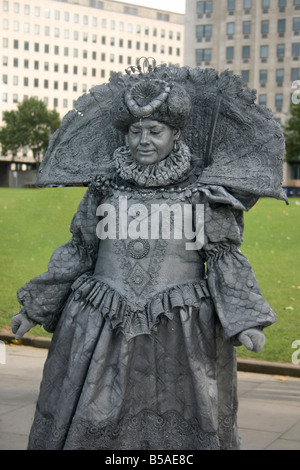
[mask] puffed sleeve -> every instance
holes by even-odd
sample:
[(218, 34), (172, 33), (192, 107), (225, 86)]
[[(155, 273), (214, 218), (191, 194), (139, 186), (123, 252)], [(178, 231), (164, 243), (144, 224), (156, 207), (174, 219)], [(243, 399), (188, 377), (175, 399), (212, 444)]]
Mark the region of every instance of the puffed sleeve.
[(23, 287), (18, 290), (17, 296), (21, 306), (21, 312), (26, 313), (29, 318), (37, 323), (42, 325), (48, 332), (53, 332), (55, 328), (62, 309), (69, 295), (71, 285), (78, 276), (93, 269), (96, 259), (98, 244), (98, 240), (96, 234), (96, 226), (97, 222), (96, 211), (98, 203), (96, 196), (88, 190), (83, 198), (73, 219), (70, 226), (70, 231), (72, 235), (70, 241), (56, 249), (51, 256), (48, 266), (48, 271), (38, 276), (26, 283)]
[(205, 191), (204, 204), (204, 243), (203, 250), (206, 258), (208, 284), (218, 317), (222, 325), (224, 333), (224, 340), (236, 339), (236, 335), (242, 331), (254, 327), (263, 328), (275, 322), (277, 317), (262, 295), (250, 263), (240, 250), (243, 239), (243, 219), (245, 206), (223, 188), (215, 189)]

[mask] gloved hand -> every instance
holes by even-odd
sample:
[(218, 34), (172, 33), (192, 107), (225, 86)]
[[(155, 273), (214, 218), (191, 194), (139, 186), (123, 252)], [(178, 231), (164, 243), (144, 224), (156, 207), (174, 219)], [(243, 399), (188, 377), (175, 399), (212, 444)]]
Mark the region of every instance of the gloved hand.
[(19, 340), (20, 339), (22, 338), (24, 334), (32, 328), (37, 325), (37, 323), (29, 318), (26, 313), (22, 312), (21, 312), (16, 315), (12, 317), (11, 325), (12, 331), (15, 335), (15, 339)]
[(241, 332), (238, 336), (238, 340), (249, 350), (257, 353), (261, 351), (265, 343), (265, 335), (259, 329), (255, 328), (251, 328)]

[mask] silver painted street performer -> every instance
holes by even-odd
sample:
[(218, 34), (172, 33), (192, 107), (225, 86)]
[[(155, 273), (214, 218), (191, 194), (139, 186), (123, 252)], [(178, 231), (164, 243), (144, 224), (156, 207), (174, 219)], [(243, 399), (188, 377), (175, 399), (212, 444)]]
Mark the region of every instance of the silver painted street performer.
[[(270, 111), (255, 104), (255, 92), (245, 87), (240, 78), (227, 72), (220, 74), (210, 69), (151, 66), (133, 67), (125, 73), (113, 74), (108, 84), (98, 86), (79, 99), (74, 109), (65, 118), (52, 140), (40, 169), (38, 184), (88, 185), (87, 191), (70, 226), (72, 239), (53, 252), (47, 272), (33, 279), (17, 292), (22, 310), (13, 318), (12, 328), (18, 339), (37, 323), (53, 334), (28, 445), (28, 449), (164, 450), (240, 449), (237, 426), (236, 346), (243, 345), (256, 352), (262, 349), (265, 339), (263, 329), (276, 321), (275, 314), (262, 296), (250, 264), (240, 250), (243, 238), (243, 213), (251, 208), (261, 196), (286, 200), (281, 185), (284, 142), (281, 130)], [(196, 240), (186, 237), (183, 228), (187, 226)], [(161, 207), (169, 209), (168, 217), (161, 217)], [(161, 237), (163, 227), (169, 224), (170, 232)], [(185, 226), (177, 221), (187, 213)]]

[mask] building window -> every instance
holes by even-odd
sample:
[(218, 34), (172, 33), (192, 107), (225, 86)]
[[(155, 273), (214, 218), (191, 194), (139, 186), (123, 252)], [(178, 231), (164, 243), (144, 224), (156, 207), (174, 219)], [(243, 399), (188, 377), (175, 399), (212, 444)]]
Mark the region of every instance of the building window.
[(266, 70), (260, 70), (259, 75), (259, 79), (260, 83), (266, 83), (268, 79), (268, 71)]
[(68, 82), (64, 82), (63, 85), (63, 90), (66, 91), (68, 90)]
[(14, 58), (13, 61), (13, 65), (14, 67), (18, 67), (18, 58)]
[(29, 81), (28, 77), (24, 77), (23, 82), (24, 86), (28, 86), (29, 85)]
[(211, 48), (207, 48), (203, 49), (196, 49), (196, 62), (198, 63), (203, 61), (207, 62), (211, 61)]
[(78, 67), (79, 66), (75, 65), (73, 67), (73, 74), (77, 75), (78, 73)]
[(250, 57), (250, 46), (248, 45), (244, 46), (242, 46), (242, 58), (245, 59), (249, 59)]
[(300, 17), (296, 17), (298, 18), (293, 18), (293, 31), (298, 31), (296, 32), (300, 31)]
[(264, 10), (269, 8), (270, 6), (270, 0), (262, 0), (261, 5), (262, 3), (262, 9), (264, 9)]
[(44, 71), (49, 71), (49, 62), (44, 62)]
[(226, 59), (228, 60), (232, 60), (234, 57), (234, 47), (226, 47)]
[(283, 8), (286, 7), (286, 0), (278, 0), (278, 6), (279, 8)]
[(54, 46), (54, 53), (55, 55), (59, 55), (59, 46)]
[(38, 89), (39, 85), (39, 79), (38, 78), (34, 78), (34, 87), (37, 87)]
[(298, 163), (293, 163), (290, 165), (291, 171), (291, 179), (296, 179), (300, 180), (300, 164)]
[(54, 72), (59, 72), (59, 65), (60, 64), (56, 63), (54, 65)]
[(68, 64), (64, 64), (64, 73), (68, 73)]
[(260, 94), (259, 96), (258, 103), (259, 101), (259, 105), (266, 106), (267, 104), (267, 95), (265, 94)]
[(248, 83), (249, 81), (249, 70), (246, 70), (242, 71), (241, 75), (242, 79), (245, 83)]
[(268, 58), (269, 46), (267, 45), (262, 45), (260, 48), (260, 56), (263, 60), (264, 59)]
[(249, 35), (251, 32), (251, 21), (243, 21), (243, 34), (245, 35)]
[(269, 32), (269, 20), (264, 20), (262, 21), (261, 22), (261, 33), (264, 34), (268, 34)]
[(212, 35), (212, 25), (197, 25), (196, 28), (196, 38), (199, 39), (206, 38), (210, 38)]
[(299, 79), (300, 77), (300, 68), (292, 68), (291, 71), (291, 81), (294, 81)]
[(228, 11), (232, 11), (235, 10), (235, 0), (227, 0), (227, 9)]
[(296, 58), (297, 56), (297, 59), (300, 54), (300, 43), (293, 43), (292, 46), (292, 56)]
[(277, 84), (280, 83), (282, 83), (284, 80), (284, 69), (277, 69), (276, 72), (276, 80)]
[(44, 88), (48, 89), (49, 87), (49, 82), (46, 78), (44, 81)]
[(277, 108), (281, 108), (283, 105), (283, 94), (281, 93), (279, 93), (275, 95), (275, 107)]
[(280, 19), (278, 20), (277, 29), (278, 33), (284, 33), (286, 28), (286, 20), (284, 19)]
[(14, 39), (13, 45), (14, 49), (18, 49), (19, 47), (19, 41), (16, 39)]
[(213, 1), (198, 1), (197, 4), (197, 14), (201, 15), (205, 13), (212, 13), (213, 9)]
[(283, 58), (285, 55), (285, 44), (278, 44), (277, 47), (277, 58)]
[(34, 61), (34, 68), (35, 70), (39, 70), (39, 61)]
[(45, 44), (44, 47), (44, 51), (45, 53), (49, 53), (49, 44)]
[(244, 0), (244, 9), (247, 10), (251, 9), (252, 4), (252, 0)]
[(57, 90), (58, 88), (58, 81), (54, 81), (54, 89)]

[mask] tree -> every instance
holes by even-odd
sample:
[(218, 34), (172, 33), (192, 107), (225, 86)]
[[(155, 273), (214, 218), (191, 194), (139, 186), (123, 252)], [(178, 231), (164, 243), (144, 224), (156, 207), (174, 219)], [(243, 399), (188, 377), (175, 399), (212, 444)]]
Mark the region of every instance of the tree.
[(291, 116), (287, 122), (287, 124), (284, 128), (284, 132), (286, 144), (286, 161), (300, 161), (300, 103), (292, 103), (290, 108), (290, 112)]
[(32, 150), (35, 159), (37, 160), (41, 152), (45, 152), (48, 146), (49, 140), (52, 135), (60, 124), (60, 116), (56, 110), (48, 110), (44, 103), (34, 98), (29, 98), (18, 104), (17, 110), (3, 111), (3, 121), (7, 124), (0, 129), (0, 142), (2, 145), (2, 153), (6, 155), (8, 151), (16, 152), (22, 148), (27, 147)]

